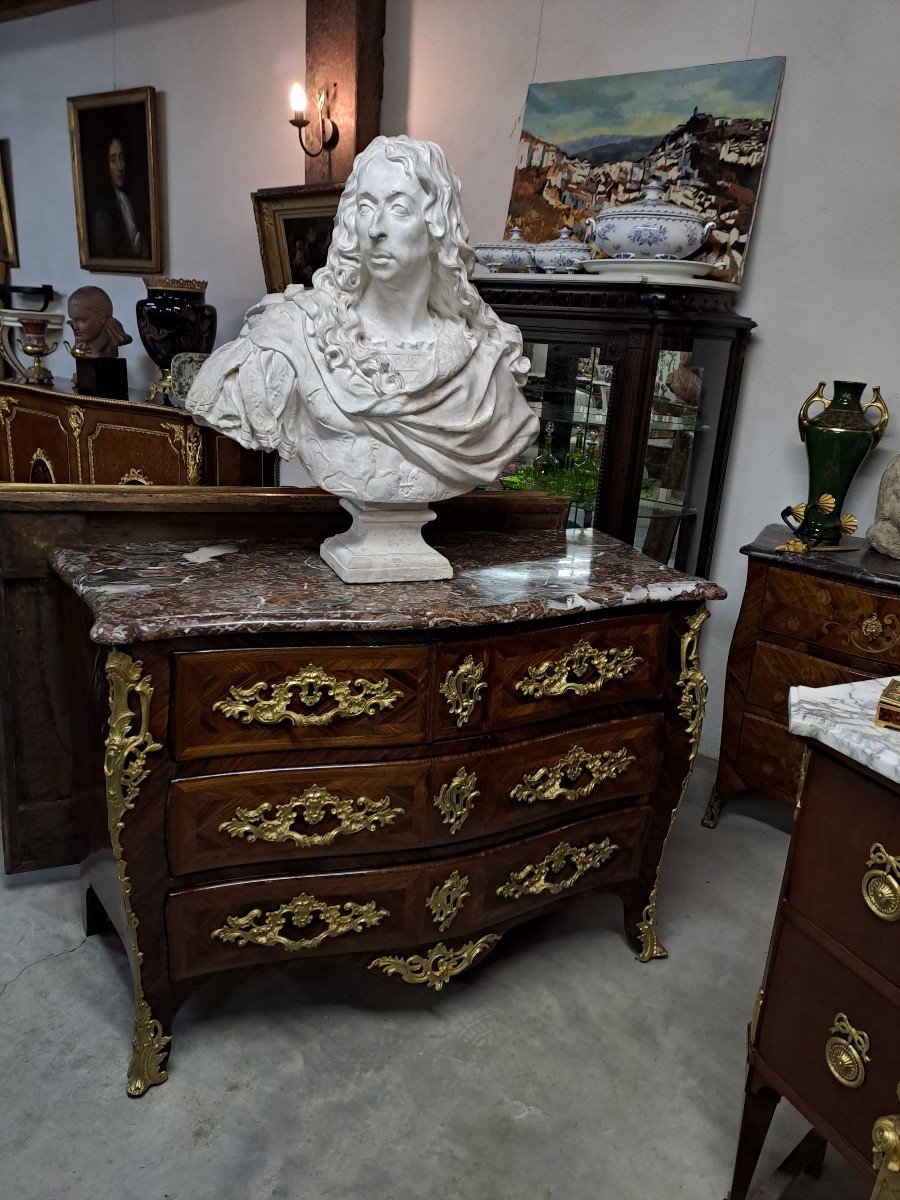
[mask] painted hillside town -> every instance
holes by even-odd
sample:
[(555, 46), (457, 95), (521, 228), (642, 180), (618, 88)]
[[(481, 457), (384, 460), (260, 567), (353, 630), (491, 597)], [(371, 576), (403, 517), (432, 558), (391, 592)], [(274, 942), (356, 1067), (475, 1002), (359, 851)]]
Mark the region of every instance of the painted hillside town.
[(590, 241), (586, 221), (603, 210), (640, 200), (650, 180), (664, 184), (663, 198), (715, 221), (715, 229), (698, 257), (726, 265), (712, 277), (741, 282), (783, 70), (783, 57), (669, 70), (535, 85), (529, 88), (506, 226), (506, 237), (516, 225), (529, 243), (555, 239), (565, 226), (583, 241)]

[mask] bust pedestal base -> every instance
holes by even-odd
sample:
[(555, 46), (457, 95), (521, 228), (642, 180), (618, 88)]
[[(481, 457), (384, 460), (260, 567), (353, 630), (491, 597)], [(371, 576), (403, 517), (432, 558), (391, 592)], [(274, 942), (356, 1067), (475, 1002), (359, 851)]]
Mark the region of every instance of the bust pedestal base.
[(343, 497), (339, 502), (354, 518), (349, 530), (326, 539), (319, 548), (321, 557), (345, 583), (363, 583), (422, 581), (453, 578), (453, 570), (449, 561), (424, 541), (421, 530), (425, 523), (434, 519), (436, 515), (425, 503), (383, 504), (355, 501)]

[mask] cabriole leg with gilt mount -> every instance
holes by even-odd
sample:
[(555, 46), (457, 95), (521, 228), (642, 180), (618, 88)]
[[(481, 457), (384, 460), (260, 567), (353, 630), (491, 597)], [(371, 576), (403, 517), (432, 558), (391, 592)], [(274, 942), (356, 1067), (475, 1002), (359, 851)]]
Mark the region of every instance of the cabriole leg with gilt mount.
[(668, 691), (663, 775), (652, 798), (654, 811), (650, 827), (642, 877), (618, 889), (624, 905), (626, 935), (642, 962), (668, 957), (657, 931), (657, 902), (661, 863), (670, 831), (686, 794), (698, 750), (708, 691), (707, 681), (700, 667), (699, 650), (700, 629), (709, 614), (704, 605), (682, 621), (682, 631), (672, 653), (676, 655), (677, 675), (670, 673), (673, 682)]
[[(135, 998), (132, 1050), (126, 1091), (134, 1098), (168, 1079), (165, 1066), (169, 1051), (172, 1008), (164, 962), (159, 961), (164, 949), (161, 911), (144, 913), (134, 868), (129, 866), (129, 848), (141, 846), (141, 826), (145, 824), (148, 794), (142, 794), (152, 770), (147, 759), (163, 748), (151, 732), (151, 705), (154, 691), (150, 674), (144, 672), (143, 663), (114, 648), (107, 657), (106, 674), (109, 690), (109, 727), (105, 746), (104, 777), (109, 840), (119, 884), (127, 934), (126, 946), (131, 964)], [(151, 964), (144, 962), (148, 955), (154, 960)]]

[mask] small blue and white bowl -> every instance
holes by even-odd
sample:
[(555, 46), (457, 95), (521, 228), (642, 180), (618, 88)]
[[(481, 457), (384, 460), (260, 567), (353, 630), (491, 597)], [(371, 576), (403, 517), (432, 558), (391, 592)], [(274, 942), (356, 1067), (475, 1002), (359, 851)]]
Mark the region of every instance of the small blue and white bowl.
[(476, 260), (487, 268), (492, 274), (501, 271), (532, 271), (534, 267), (531, 244), (523, 240), (521, 230), (515, 226), (510, 233), (509, 239), (497, 243), (475, 245)]
[(532, 254), (536, 267), (545, 272), (559, 272), (572, 273), (578, 271), (582, 263), (588, 261), (592, 256), (592, 250), (588, 245), (573, 237), (571, 230), (563, 227), (558, 238), (554, 240), (536, 244), (532, 248)]

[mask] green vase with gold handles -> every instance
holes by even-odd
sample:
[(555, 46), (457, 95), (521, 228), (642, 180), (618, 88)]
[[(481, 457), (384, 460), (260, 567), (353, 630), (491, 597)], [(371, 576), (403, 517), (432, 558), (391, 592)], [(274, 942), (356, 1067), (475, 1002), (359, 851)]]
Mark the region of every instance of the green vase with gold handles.
[[(806, 444), (809, 472), (808, 502), (788, 507), (782, 511), (782, 518), (795, 537), (780, 549), (794, 551), (836, 549), (843, 535), (854, 533), (859, 523), (852, 513), (843, 513), (843, 504), (855, 474), (870, 451), (881, 439), (888, 424), (889, 414), (878, 386), (873, 387), (872, 400), (862, 405), (861, 399), (866, 383), (835, 381), (833, 399), (829, 401), (824, 395), (825, 381), (820, 381), (817, 388), (804, 402), (798, 415), (800, 438)], [(872, 407), (877, 410), (880, 419), (874, 424), (865, 416)], [(816, 402), (824, 406), (816, 416), (810, 418), (809, 411)]]

